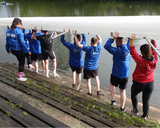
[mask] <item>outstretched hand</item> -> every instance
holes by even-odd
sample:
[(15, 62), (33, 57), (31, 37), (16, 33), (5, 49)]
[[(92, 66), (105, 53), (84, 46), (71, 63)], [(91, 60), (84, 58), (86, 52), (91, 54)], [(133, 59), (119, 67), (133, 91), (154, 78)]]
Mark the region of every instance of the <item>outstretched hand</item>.
[(135, 39), (136, 37), (135, 33), (134, 35), (133, 33), (130, 38), (131, 39)]
[(54, 35), (57, 36), (57, 34), (58, 33), (54, 32)]
[(115, 31), (113, 34), (113, 39), (114, 39), (118, 38), (119, 34), (119, 32)]
[(133, 39), (137, 38), (136, 37), (135, 33), (134, 35), (133, 33), (130, 38), (130, 42), (129, 40), (130, 44), (130, 46), (134, 46)]
[(34, 28), (35, 33), (37, 30), (36, 25)]
[(72, 32), (75, 36), (76, 34), (76, 33), (74, 29), (73, 28)]

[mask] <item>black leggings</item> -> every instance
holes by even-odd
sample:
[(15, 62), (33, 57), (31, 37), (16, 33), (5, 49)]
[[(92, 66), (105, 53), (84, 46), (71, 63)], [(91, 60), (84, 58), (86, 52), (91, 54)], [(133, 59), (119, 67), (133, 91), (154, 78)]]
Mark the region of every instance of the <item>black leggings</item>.
[(28, 67), (29, 69), (29, 64), (32, 64), (31, 57), (28, 53), (24, 53), (27, 60)]
[(11, 50), (11, 53), (16, 56), (19, 62), (19, 72), (23, 72), (24, 68), (25, 60), (25, 55), (22, 50)]
[(146, 117), (147, 114), (148, 116), (149, 108), (149, 101), (154, 88), (154, 81), (146, 83), (140, 83), (133, 81), (133, 83), (131, 89), (131, 97), (133, 108), (137, 111), (138, 111), (137, 107), (138, 103), (137, 94), (141, 92), (142, 92), (142, 96), (143, 108), (143, 113), (142, 117)]

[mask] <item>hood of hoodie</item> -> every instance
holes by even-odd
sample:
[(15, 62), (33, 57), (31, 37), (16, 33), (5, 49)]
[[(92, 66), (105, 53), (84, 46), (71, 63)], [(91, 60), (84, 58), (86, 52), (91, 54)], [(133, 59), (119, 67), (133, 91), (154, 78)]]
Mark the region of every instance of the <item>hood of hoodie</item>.
[(144, 64), (148, 71), (149, 70), (154, 70), (156, 67), (156, 59), (155, 61), (154, 57), (149, 58), (151, 59), (146, 59), (143, 57), (142, 57), (144, 60)]

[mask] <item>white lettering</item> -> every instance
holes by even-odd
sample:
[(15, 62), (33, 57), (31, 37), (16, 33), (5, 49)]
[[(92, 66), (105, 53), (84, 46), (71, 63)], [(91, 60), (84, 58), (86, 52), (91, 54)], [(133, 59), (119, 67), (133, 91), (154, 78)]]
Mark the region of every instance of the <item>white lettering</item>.
[(15, 38), (16, 36), (16, 35), (11, 33), (7, 33), (7, 36), (10, 36)]
[(99, 53), (93, 52), (93, 55), (97, 54), (101, 54)]

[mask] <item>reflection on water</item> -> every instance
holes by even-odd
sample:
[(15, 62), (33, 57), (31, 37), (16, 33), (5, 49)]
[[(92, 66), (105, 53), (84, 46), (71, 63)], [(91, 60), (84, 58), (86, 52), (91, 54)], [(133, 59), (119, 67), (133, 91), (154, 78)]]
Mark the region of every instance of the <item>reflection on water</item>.
[[(101, 0), (66, 0), (47, 0), (43, 1), (37, 0), (32, 1), (32, 0), (25, 1), (17, 0), (8, 0), (9, 3), (14, 3), (14, 6), (0, 6), (0, 17), (22, 17), (45, 16), (116, 16), (139, 15), (160, 15), (160, 10), (158, 5), (159, 3), (147, 1), (119, 1), (113, 0), (109, 1)], [(102, 52), (99, 59), (99, 75), (102, 89), (103, 88), (109, 89), (110, 74), (112, 69), (112, 57), (107, 51), (102, 48)], [(69, 51), (60, 41), (60, 37), (59, 37), (53, 41), (53, 48), (57, 58), (57, 63), (58, 69), (62, 71), (70, 76), (71, 72), (68, 64), (69, 58)], [(7, 54), (5, 50), (5, 34), (6, 28), (1, 26), (0, 31), (0, 49), (1, 53), (0, 56), (0, 61), (15, 63), (17, 63), (16, 57), (11, 54)], [(156, 97), (159, 93), (160, 96), (160, 89), (159, 85), (160, 81), (160, 75), (158, 71), (160, 71), (160, 62), (158, 62), (157, 67), (155, 71), (155, 87), (154, 92), (151, 98), (151, 103), (160, 103), (160, 99)], [(130, 71), (129, 82), (127, 90), (127, 94), (130, 95), (130, 88), (132, 84), (132, 74), (135, 68), (135, 62), (131, 58), (130, 67)], [(68, 33), (65, 37), (66, 41), (73, 43), (73, 35)], [(143, 40), (136, 40), (136, 48), (139, 52), (139, 46), (147, 41)], [(90, 45), (90, 39), (95, 35), (86, 35), (87, 39), (87, 45)], [(102, 38), (103, 46), (109, 37), (104, 35)], [(50, 63), (50, 70), (52, 70), (52, 63)], [(160, 50), (159, 40), (156, 40), (158, 44)], [(118, 87), (116, 92), (119, 92)], [(35, 25), (30, 26), (33, 28)]]
[(160, 14), (160, 10), (158, 4), (159, 4), (158, 0), (153, 2), (149, 0), (147, 1), (129, 1), (127, 0), (123, 1), (117, 0), (119, 1), (113, 0), (108, 1), (106, 0), (56, 0), (47, 0), (43, 1), (37, 0), (29, 0), (25, 1), (19, 0), (7, 0), (7, 2), (12, 3), (15, 5), (13, 6), (7, 6), (3, 7), (1, 4), (0, 8), (0, 12), (1, 14), (7, 12), (7, 15), (0, 15), (0, 17), (9, 17), (14, 16), (12, 17), (21, 16), (25, 17), (44, 16), (118, 16), (139, 15), (158, 15)]

